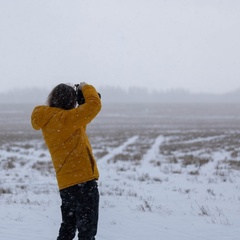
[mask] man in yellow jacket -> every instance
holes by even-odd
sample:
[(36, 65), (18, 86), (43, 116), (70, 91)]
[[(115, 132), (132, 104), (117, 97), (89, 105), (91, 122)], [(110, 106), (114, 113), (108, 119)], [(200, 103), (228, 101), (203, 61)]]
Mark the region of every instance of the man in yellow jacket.
[(99, 199), (99, 195), (97, 181), (99, 175), (97, 166), (88, 137), (86, 133), (86, 127), (97, 115), (101, 109), (101, 102), (100, 97), (94, 87), (85, 83), (82, 83), (77, 87), (82, 91), (85, 102), (77, 107), (77, 95), (75, 89), (71, 86), (64, 84), (59, 84), (53, 89), (49, 95), (47, 105), (38, 106), (33, 110), (31, 118), (33, 128), (37, 130), (42, 130), (43, 136), (50, 153), (55, 171), (62, 201), (61, 209), (62, 215), (62, 221), (57, 240), (73, 240), (78, 229), (78, 238), (82, 240), (94, 240), (97, 232)]

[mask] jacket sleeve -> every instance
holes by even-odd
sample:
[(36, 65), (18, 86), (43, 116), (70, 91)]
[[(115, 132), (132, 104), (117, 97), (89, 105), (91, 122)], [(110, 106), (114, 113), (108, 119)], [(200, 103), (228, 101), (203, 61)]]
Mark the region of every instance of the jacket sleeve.
[(74, 109), (70, 110), (71, 111), (71, 115), (70, 120), (72, 125), (76, 127), (83, 126), (85, 126), (93, 120), (101, 110), (101, 100), (96, 90), (93, 86), (89, 85), (85, 85), (82, 87), (82, 91), (85, 99), (85, 103)]

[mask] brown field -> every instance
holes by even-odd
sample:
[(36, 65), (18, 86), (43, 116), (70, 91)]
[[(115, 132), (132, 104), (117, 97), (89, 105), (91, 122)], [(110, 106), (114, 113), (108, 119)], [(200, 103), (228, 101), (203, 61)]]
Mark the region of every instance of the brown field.
[[(183, 167), (190, 165), (200, 167), (212, 161), (214, 153), (222, 153), (225, 157), (219, 160), (219, 166), (224, 164), (226, 168), (231, 169), (239, 170), (240, 148), (240, 107), (236, 104), (151, 104), (125, 105), (117, 104), (115, 105), (106, 105), (98, 117), (89, 125), (88, 130), (89, 136), (97, 159), (101, 158), (108, 154), (112, 149), (116, 148), (133, 136), (138, 136), (138, 139), (133, 143), (127, 146), (122, 152), (118, 153), (107, 161), (131, 161), (140, 164), (144, 155), (151, 147), (157, 136), (162, 135), (165, 140), (159, 147), (159, 153), (165, 160), (152, 159), (151, 164), (157, 166), (167, 161), (172, 164), (179, 164)], [(1, 126), (0, 139), (0, 148), (10, 152), (17, 147), (27, 152), (34, 147), (33, 139), (42, 141), (41, 132), (35, 131), (31, 128), (30, 119), (31, 111), (34, 105), (0, 105), (0, 122)], [(9, 160), (8, 166), (13, 167), (16, 156)], [(43, 142), (40, 147), (45, 148)], [(39, 161), (41, 160), (41, 156), (39, 156)], [(36, 168), (36, 164), (32, 167)]]

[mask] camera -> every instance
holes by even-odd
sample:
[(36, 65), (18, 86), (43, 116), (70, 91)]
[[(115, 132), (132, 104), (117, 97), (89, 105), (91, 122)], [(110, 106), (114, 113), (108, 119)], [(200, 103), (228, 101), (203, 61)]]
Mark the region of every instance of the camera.
[[(85, 103), (85, 100), (81, 89), (79, 89), (79, 84), (75, 84), (75, 89), (76, 87), (75, 91), (76, 89), (76, 100), (79, 106), (80, 105)], [(101, 100), (101, 95), (99, 92), (98, 94)]]

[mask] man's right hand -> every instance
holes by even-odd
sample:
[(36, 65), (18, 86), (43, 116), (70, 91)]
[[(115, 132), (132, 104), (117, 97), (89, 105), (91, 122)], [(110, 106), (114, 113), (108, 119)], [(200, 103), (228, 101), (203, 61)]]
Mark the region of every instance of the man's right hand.
[(82, 81), (79, 85), (79, 89), (82, 89), (83, 86), (87, 85), (87, 83), (83, 82)]

